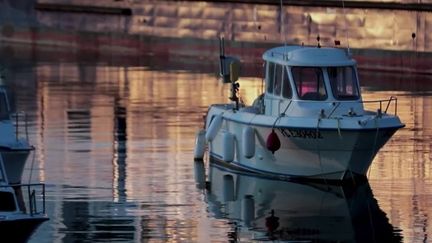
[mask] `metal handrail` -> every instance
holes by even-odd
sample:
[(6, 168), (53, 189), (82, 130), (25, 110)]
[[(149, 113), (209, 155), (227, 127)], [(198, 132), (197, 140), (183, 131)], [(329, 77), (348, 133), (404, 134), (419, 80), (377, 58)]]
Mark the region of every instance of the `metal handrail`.
[[(45, 214), (46, 212), (46, 195), (45, 191), (46, 191), (44, 183), (32, 183), (30, 184), (22, 184), (4, 185), (0, 185), (0, 187), (10, 187), (14, 188), (17, 200), (20, 200), (19, 203), (23, 203), (23, 205), (28, 204), (29, 210), (30, 215), (32, 216), (36, 214)], [(37, 194), (35, 189), (34, 188), (39, 186), (41, 187), (42, 205), (42, 210), (38, 209), (37, 201), (36, 198)], [(26, 199), (22, 197), (20, 199), (17, 195), (17, 188), (27, 187), (27, 197)], [(21, 209), (24, 210), (25, 212), (25, 209)]]
[[(362, 104), (379, 103), (379, 112), (383, 112), (385, 114), (387, 114), (388, 110), (389, 109), (391, 104), (394, 102), (394, 115), (397, 115), (398, 109), (397, 98), (393, 96), (392, 96), (388, 99), (377, 100), (359, 101), (353, 101), (355, 100), (349, 101), (313, 101), (316, 102), (325, 103), (329, 104), (333, 104), (334, 106), (330, 113), (327, 117), (331, 117), (339, 107), (341, 104), (345, 102), (360, 103)], [(295, 100), (298, 102), (302, 102), (306, 103), (311, 101), (301, 100)], [(383, 111), (383, 107), (385, 103), (385, 110)]]
[(29, 211), (31, 216), (33, 216), (36, 212), (36, 206), (37, 208), (35, 197), (35, 190), (32, 190), (30, 193), (30, 187), (28, 187), (29, 203), (30, 206)]
[[(392, 95), (389, 99), (379, 100), (362, 101), (362, 103), (379, 103), (380, 108), (378, 109), (381, 111), (386, 114), (387, 113), (391, 103), (393, 102), (395, 103), (394, 114), (397, 115), (397, 109), (398, 105), (397, 98), (393, 96)], [(384, 103), (387, 102), (387, 104), (385, 109), (383, 112), (383, 103)]]

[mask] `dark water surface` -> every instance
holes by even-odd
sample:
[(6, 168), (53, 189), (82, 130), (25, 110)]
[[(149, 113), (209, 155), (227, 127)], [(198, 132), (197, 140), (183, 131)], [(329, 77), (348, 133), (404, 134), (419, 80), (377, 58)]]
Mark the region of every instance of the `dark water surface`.
[[(218, 82), (215, 76), (216, 66), (204, 60), (171, 56), (142, 56), (137, 63), (125, 65), (114, 57), (109, 60), (100, 60), (96, 57), (74, 54), (76, 58), (71, 58), (66, 54), (46, 54), (43, 50), (33, 54), (31, 59), (19, 58), (20, 48), (14, 52), (15, 58), (1, 60), (7, 71), (7, 83), (14, 95), (16, 110), (28, 112), (30, 119), (30, 138), (36, 149), (33, 170), (29, 159), (25, 179), (32, 173), (32, 182), (41, 181), (47, 184), (47, 205), (50, 221), (44, 223), (32, 237), (30, 242), (223, 242), (236, 239), (244, 241), (276, 239), (289, 240), (354, 241), (382, 242), (387, 241), (428, 242), (432, 231), (432, 168), (431, 164), (432, 110), (432, 81), (430, 77), (403, 73), (380, 73), (363, 71), (360, 75), (364, 100), (398, 96), (398, 113), (407, 126), (396, 134), (377, 156), (369, 172), (369, 182), (356, 188), (332, 187), (281, 182), (229, 173), (214, 167), (207, 174), (212, 183), (209, 193), (195, 184), (193, 153), (195, 132), (203, 126), (202, 117), (210, 104), (226, 102), (229, 88)], [(261, 77), (241, 79), (241, 93), (246, 103), (250, 103), (262, 90)], [(237, 183), (234, 196), (221, 187), (231, 182), (230, 177)], [(279, 219), (274, 221), (270, 213), (272, 208)]]

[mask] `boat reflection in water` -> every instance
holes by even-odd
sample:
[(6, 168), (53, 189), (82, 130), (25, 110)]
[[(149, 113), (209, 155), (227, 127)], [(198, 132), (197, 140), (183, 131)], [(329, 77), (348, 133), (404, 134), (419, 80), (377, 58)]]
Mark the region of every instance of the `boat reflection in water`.
[(211, 163), (208, 176), (209, 182), (204, 182), (204, 163), (200, 161), (195, 161), (195, 170), (197, 186), (201, 188), (206, 187), (206, 195), (209, 211), (217, 218), (228, 218), (234, 227), (230, 236), (234, 241), (261, 240), (292, 240), (334, 242), (399, 242), (403, 240), (399, 230), (393, 228), (385, 214), (379, 207), (367, 180), (354, 185), (327, 185), (323, 183), (301, 183), (275, 180), (257, 177), (250, 174), (235, 172)]

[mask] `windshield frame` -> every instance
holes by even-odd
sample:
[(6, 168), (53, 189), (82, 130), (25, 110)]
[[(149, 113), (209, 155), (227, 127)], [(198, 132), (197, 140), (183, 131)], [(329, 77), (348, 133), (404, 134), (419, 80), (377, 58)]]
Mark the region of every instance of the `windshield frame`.
[[(325, 79), (324, 70), (322, 67), (306, 66), (290, 66), (290, 72), (292, 76), (294, 86), (292, 91), (296, 92), (297, 97), (301, 100), (314, 101), (323, 101), (327, 100), (329, 96)], [(307, 70), (313, 70), (316, 72), (317, 78), (313, 80), (309, 80), (303, 81), (303, 77), (312, 74)], [(318, 85), (315, 87), (306, 87), (309, 85), (315, 83)], [(301, 72), (299, 77), (296, 71), (298, 70)], [(304, 74), (303, 71), (307, 71)], [(309, 88), (312, 91), (308, 91)], [(303, 91), (305, 88), (306, 92)]]

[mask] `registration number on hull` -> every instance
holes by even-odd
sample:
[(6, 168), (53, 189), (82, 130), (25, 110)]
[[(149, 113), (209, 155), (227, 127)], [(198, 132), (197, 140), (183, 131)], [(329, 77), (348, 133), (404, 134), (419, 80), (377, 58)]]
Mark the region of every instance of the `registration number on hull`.
[(313, 139), (323, 139), (323, 137), (319, 130), (314, 130), (296, 129), (280, 128), (278, 129), (283, 136), (289, 138), (294, 138)]

